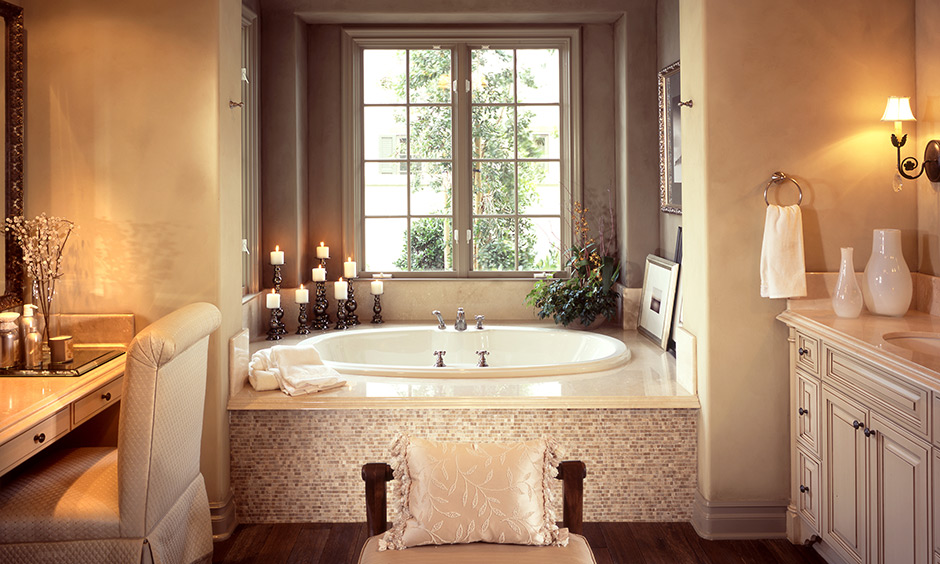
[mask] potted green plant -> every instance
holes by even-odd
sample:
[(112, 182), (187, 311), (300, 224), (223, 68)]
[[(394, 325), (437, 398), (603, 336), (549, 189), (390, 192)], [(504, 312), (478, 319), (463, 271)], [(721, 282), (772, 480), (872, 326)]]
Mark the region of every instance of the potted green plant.
[(566, 253), (565, 268), (569, 273), (569, 278), (556, 278), (538, 281), (526, 297), (526, 303), (540, 309), (537, 314), (541, 320), (551, 316), (557, 324), (568, 325), (574, 323), (583, 327), (590, 327), (615, 318), (618, 304), (617, 294), (613, 286), (619, 275), (619, 261), (616, 255), (615, 237), (606, 236), (602, 228), (599, 243), (587, 238), (588, 227), (585, 215), (588, 210), (576, 202), (573, 216), (576, 225), (575, 234), (576, 243)]

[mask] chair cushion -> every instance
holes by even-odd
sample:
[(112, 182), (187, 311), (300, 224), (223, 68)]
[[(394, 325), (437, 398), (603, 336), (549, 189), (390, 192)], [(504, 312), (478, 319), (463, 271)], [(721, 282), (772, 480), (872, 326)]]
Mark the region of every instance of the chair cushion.
[(366, 543), (360, 554), (359, 564), (504, 564), (597, 564), (589, 545), (584, 537), (570, 533), (567, 546), (532, 546), (480, 543), (414, 547), (403, 551), (392, 550), (378, 551), (380, 535), (371, 537)]
[(557, 528), (551, 487), (559, 459), (557, 448), (551, 440), (543, 439), (507, 444), (448, 443), (401, 436), (393, 444), (392, 465), (397, 482), (393, 490), (393, 501), (399, 510), (393, 528), (385, 534), (379, 548), (401, 549), (420, 545), (483, 542), (528, 545), (557, 545), (566, 543), (567, 531)]
[(78, 539), (106, 539), (120, 536), (117, 467), (117, 451), (112, 448), (80, 448), (64, 450), (40, 460), (38, 464), (0, 489), (0, 538), (5, 543), (62, 541)]

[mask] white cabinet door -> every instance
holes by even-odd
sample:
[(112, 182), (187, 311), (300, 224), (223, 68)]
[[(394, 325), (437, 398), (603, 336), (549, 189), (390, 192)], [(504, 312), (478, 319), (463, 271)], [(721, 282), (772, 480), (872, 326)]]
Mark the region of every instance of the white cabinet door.
[(930, 448), (924, 441), (918, 440), (881, 417), (873, 411), (865, 435), (869, 435), (870, 519), (870, 562), (874, 564), (929, 564), (931, 555), (929, 508)]
[(826, 432), (825, 436), (826, 482), (825, 527), (824, 536), (846, 561), (861, 563), (867, 554), (867, 528), (866, 489), (868, 485), (867, 439), (863, 433), (867, 411), (853, 402), (824, 389), (826, 404)]

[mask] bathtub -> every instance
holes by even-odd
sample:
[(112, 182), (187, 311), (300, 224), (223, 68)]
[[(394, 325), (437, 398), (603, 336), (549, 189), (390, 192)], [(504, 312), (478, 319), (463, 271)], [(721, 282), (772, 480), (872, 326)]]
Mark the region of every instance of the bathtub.
[[(442, 330), (435, 327), (363, 328), (321, 335), (305, 340), (302, 344), (315, 346), (324, 364), (344, 374), (436, 378), (506, 378), (586, 373), (615, 369), (627, 363), (631, 357), (630, 351), (622, 341), (596, 333), (549, 328), (506, 326), (491, 326), (481, 330), (470, 328), (462, 332), (449, 328)], [(445, 351), (443, 367), (435, 367), (433, 351)], [(486, 350), (488, 367), (478, 367), (478, 350)]]

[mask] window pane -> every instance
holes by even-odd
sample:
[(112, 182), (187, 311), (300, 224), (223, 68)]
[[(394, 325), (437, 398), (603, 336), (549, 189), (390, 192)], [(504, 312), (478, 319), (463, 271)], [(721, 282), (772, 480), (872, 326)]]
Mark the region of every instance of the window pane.
[(451, 50), (437, 49), (435, 50), (410, 50), (409, 55), (410, 85), (410, 102), (415, 103), (449, 103), (451, 99)]
[(519, 270), (528, 270), (549, 271), (561, 269), (560, 234), (560, 218), (520, 218), (520, 259)]
[(519, 148), (519, 158), (558, 158), (560, 153), (559, 132), (560, 110), (558, 106), (519, 106), (517, 110), (518, 114)]
[(513, 162), (488, 162), (474, 161), (473, 168), (473, 213), (478, 215), (491, 214), (514, 214), (516, 209), (515, 198), (515, 166)]
[(451, 108), (447, 106), (421, 106), (410, 108), (411, 122), (411, 159), (450, 159), (452, 143), (451, 137), (452, 133)]
[(518, 79), (518, 102), (523, 103), (559, 103), (559, 86), (560, 82), (559, 65), (559, 55), (557, 49), (521, 49), (516, 51)]
[(405, 93), (405, 50), (364, 49), (363, 54), (363, 101), (367, 104), (402, 103), (406, 102)]
[(518, 171), (520, 188), (519, 193), (519, 199), (520, 213), (530, 214), (559, 215), (561, 210), (560, 177), (560, 166), (558, 162), (528, 162), (519, 162)]
[[(452, 222), (449, 218), (416, 218), (412, 220), (411, 229), (411, 271), (434, 271), (451, 270), (453, 266), (453, 253)], [(396, 262), (397, 266), (404, 267), (404, 256)]]
[(507, 271), (515, 270), (515, 220), (511, 218), (473, 218), (473, 269), (479, 271)]
[(364, 222), (365, 262), (365, 271), (388, 271), (401, 270), (397, 261), (405, 247), (407, 228), (407, 218), (366, 218)]
[[(402, 215), (407, 214), (407, 163), (379, 163), (369, 162), (364, 164), (364, 212), (366, 216), (385, 215)], [(401, 170), (405, 166), (405, 173)]]
[(452, 214), (452, 177), (451, 170), (452, 166), (450, 162), (416, 162), (411, 164), (411, 215), (423, 215)]
[(488, 50), (476, 49), (471, 51), (471, 71), (472, 99), (473, 103), (509, 103), (514, 102), (514, 71), (513, 50)]
[(472, 110), (473, 125), (472, 158), (492, 158), (497, 159), (514, 158), (515, 121), (514, 116), (514, 108), (510, 106), (474, 106)]
[(406, 146), (407, 136), (404, 107), (364, 107), (363, 146), (365, 158), (369, 160), (382, 159), (397, 159), (406, 157)]

